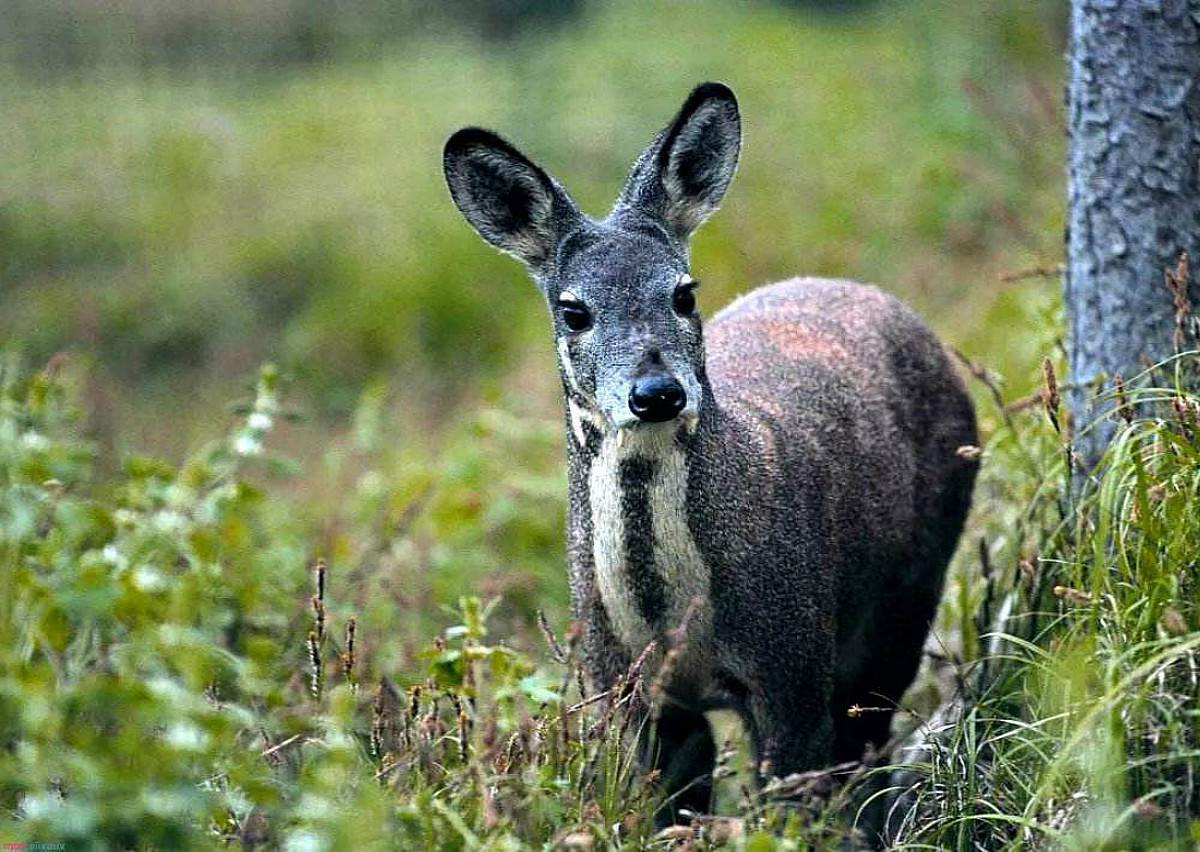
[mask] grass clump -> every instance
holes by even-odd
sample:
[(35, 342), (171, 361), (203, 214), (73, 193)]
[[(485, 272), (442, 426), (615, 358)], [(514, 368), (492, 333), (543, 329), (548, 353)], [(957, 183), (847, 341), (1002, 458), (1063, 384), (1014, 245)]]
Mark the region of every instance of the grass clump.
[(1060, 409), (1053, 367), (1047, 360), (1043, 392), (1000, 413), (1004, 424), (988, 442), (982, 505), (1008, 507), (997, 519), (982, 518), (981, 560), (988, 569), (974, 579), (974, 599), (987, 602), (971, 618), (980, 649), (970, 664), (959, 668), (961, 696), (925, 727), (925, 739), (908, 754), (920, 762), (894, 774), (912, 810), (900, 815), (900, 846), (960, 849), (1190, 849), (1200, 836), (1200, 678), (1200, 617), (1197, 563), (1200, 558), (1200, 400), (1182, 379), (1196, 365), (1197, 353), (1188, 351), (1140, 376), (1136, 391), (1118, 379), (1101, 402), (1115, 432), (1104, 458), (1094, 472), (1083, 471), (1068, 418)]
[(647, 795), (633, 785), (632, 756), (622, 743), (632, 721), (633, 688), (607, 697), (584, 695), (571, 641), (545, 666), (513, 647), (486, 641), (491, 606), (465, 595), (457, 604), (458, 622), (418, 649), (404, 671), (381, 673), (374, 634), (359, 643), (356, 619), (331, 597), (326, 564), (310, 573), (303, 526), (249, 481), (257, 469), (274, 463), (263, 446), (279, 409), (274, 369), (263, 370), (253, 401), (227, 440), (215, 442), (177, 470), (149, 459), (131, 459), (111, 482), (92, 479), (93, 450), (75, 436), (78, 423), (52, 368), (26, 375), (10, 359), (4, 366), (0, 412), (4, 604), (0, 614), (9, 642), (0, 659), (0, 775), (5, 839), (65, 843), (72, 849), (342, 848), (476, 848), (485, 836), (499, 848), (531, 847), (564, 832), (576, 838), (637, 832)]

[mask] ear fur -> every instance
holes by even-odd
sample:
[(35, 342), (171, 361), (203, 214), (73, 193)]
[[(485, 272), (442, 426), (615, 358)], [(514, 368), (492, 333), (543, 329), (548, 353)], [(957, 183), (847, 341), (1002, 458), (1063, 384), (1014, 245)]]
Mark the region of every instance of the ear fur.
[(478, 127), (466, 127), (453, 134), (446, 143), (443, 155), (444, 174), (453, 201), (468, 222), (490, 244), (536, 268), (549, 261), (566, 222), (581, 215), (566, 193), (541, 169), (500, 136)]
[(685, 242), (693, 231), (717, 209), (736, 171), (741, 143), (740, 115), (735, 94), (723, 83), (707, 82), (693, 90), (670, 125), (658, 134), (637, 160), (612, 214), (619, 216), (627, 209), (647, 215), (664, 225), (677, 240)]

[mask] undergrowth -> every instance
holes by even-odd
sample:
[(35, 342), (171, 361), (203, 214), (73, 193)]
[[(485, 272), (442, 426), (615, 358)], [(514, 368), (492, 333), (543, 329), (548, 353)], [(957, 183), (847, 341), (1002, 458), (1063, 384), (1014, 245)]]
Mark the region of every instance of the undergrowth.
[(998, 519), (984, 519), (976, 584), (981, 602), (972, 619), (980, 651), (972, 662), (959, 668), (959, 693), (928, 722), (906, 756), (917, 762), (893, 773), (904, 811), (898, 813), (901, 847), (964, 849), (1191, 849), (1200, 838), (1200, 702), (1200, 640), (1197, 578), (1200, 547), (1200, 398), (1185, 389), (1193, 386), (1198, 353), (1189, 351), (1099, 396), (1104, 419), (1118, 424), (1104, 459), (1091, 473), (1080, 460), (1068, 414), (1061, 409), (1053, 362), (1046, 360), (1043, 391), (1001, 409), (1004, 422), (985, 449), (982, 508), (1007, 507)]
[[(266, 368), (233, 430), (176, 469), (149, 458), (130, 458), (118, 474), (98, 479), (57, 361), (34, 373), (5, 360), (0, 377), (0, 624), (7, 638), (0, 652), (0, 842), (62, 842), (68, 850), (355, 849), (847, 848), (863, 843), (867, 814), (887, 813), (895, 849), (1189, 849), (1200, 840), (1200, 687), (1200, 611), (1196, 579), (1200, 531), (1200, 398), (1186, 390), (1200, 361), (1192, 351), (1162, 364), (1104, 396), (1116, 436), (1095, 475), (1081, 470), (1050, 360), (1041, 394), (1007, 403), (996, 378), (980, 365), (967, 365), (994, 398), (995, 427), (983, 447), (960, 450), (983, 458), (974, 519), (948, 587), (930, 666), (947, 677), (927, 709), (909, 708), (917, 728), (883, 764), (783, 779), (771, 789), (789, 793), (790, 805), (750, 788), (733, 738), (719, 763), (724, 813), (656, 836), (649, 827), (656, 792), (636, 771), (630, 740), (654, 689), (636, 666), (616, 685), (587, 685), (579, 672), (574, 629), (544, 620), (539, 645), (492, 630), (503, 596), (482, 600), (464, 585), (452, 613), (383, 585), (371, 599), (342, 598), (337, 559), (325, 563), (295, 498), (273, 494), (261, 474), (283, 465), (267, 448), (283, 410), (275, 371)], [(397, 633), (438, 620), (441, 630), (401, 654), (371, 615), (382, 607)], [(401, 541), (410, 528), (390, 523), (363, 540)]]

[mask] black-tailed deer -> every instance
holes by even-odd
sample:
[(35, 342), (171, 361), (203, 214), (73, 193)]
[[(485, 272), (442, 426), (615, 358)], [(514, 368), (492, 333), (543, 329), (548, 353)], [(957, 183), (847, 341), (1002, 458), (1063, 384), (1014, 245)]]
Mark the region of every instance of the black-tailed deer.
[(460, 130), (445, 144), (444, 171), (456, 206), (486, 241), (526, 262), (550, 307), (565, 401), (570, 503), (568, 551), (573, 610), (585, 626), (584, 654), (596, 687), (608, 687), (652, 641), (660, 651), (686, 616), (686, 635), (663, 687), (663, 700), (644, 759), (661, 770), (672, 815), (708, 808), (715, 749), (705, 711), (729, 707), (741, 714), (763, 771), (783, 775), (861, 756), (866, 744), (887, 741), (891, 712), (849, 718), (851, 705), (894, 706), (915, 675), (945, 574), (968, 509), (977, 464), (955, 450), (977, 441), (972, 406), (939, 341), (910, 309), (873, 286), (802, 277), (760, 287), (733, 302), (702, 328), (688, 258), (688, 236), (716, 209), (737, 168), (741, 122), (736, 99), (727, 86), (709, 82), (693, 90), (675, 119), (641, 154), (613, 210), (601, 221), (585, 216), (557, 182), (501, 138), (477, 127)]

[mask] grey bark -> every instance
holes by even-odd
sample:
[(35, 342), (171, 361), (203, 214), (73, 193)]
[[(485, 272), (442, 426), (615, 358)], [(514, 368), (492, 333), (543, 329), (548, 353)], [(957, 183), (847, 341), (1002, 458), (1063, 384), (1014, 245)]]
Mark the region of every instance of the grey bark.
[[(1120, 372), (1127, 378), (1142, 372), (1146, 357), (1153, 363), (1174, 353), (1175, 312), (1172, 297), (1164, 282), (1164, 269), (1173, 268), (1182, 250), (1196, 259), (1200, 232), (1200, 0), (1072, 0), (1068, 79), (1069, 189), (1065, 298), (1069, 324), (1069, 358), (1072, 377), (1077, 386)], [(1099, 413), (1092, 390), (1083, 386), (1067, 395), (1078, 429)], [(1113, 431), (1110, 423), (1079, 440), (1078, 449), (1088, 464), (1097, 461)], [(1192, 302), (1196, 305), (1197, 286), (1192, 284)]]

